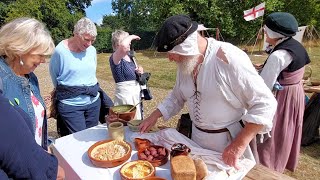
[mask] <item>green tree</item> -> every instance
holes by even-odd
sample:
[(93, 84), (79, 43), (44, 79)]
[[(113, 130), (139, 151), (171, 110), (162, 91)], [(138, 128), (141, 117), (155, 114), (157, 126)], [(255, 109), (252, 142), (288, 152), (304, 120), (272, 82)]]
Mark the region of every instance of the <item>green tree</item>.
[(49, 0), (40, 0), (42, 1), (34, 0), (27, 0), (29, 1), (21, 0), (16, 0), (16, 2), (9, 4), (7, 13), (7, 17), (5, 19), (6, 22), (10, 21), (13, 19), (20, 17), (32, 17), (37, 19), (45, 23), (51, 33), (56, 44), (63, 39), (69, 37), (72, 33), (74, 23), (84, 15), (81, 11), (70, 12), (66, 5), (68, 1), (64, 0), (57, 0), (53, 1)]
[(96, 48), (98, 53), (105, 52), (112, 52), (112, 48), (111, 39), (112, 30), (110, 28), (106, 27), (98, 27), (97, 30), (98, 35), (94, 44), (95, 48)]

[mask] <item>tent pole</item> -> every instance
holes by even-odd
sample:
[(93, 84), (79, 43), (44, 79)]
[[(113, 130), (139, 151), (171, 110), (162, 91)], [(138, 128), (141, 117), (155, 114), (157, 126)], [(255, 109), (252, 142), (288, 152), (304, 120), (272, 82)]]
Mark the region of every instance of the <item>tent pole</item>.
[[(250, 55), (252, 55), (255, 47), (257, 43), (259, 36), (262, 31), (263, 21), (263, 15), (262, 17), (262, 21), (261, 22), (260, 27), (256, 36), (256, 39), (253, 47)], [(261, 50), (261, 43), (260, 41), (259, 48), (259, 53)]]

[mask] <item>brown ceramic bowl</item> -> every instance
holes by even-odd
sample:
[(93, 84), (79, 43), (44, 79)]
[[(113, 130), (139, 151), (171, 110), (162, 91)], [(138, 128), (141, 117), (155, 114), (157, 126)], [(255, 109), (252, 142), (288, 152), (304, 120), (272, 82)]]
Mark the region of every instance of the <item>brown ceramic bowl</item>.
[(144, 149), (140, 149), (138, 152), (138, 159), (141, 160), (146, 160), (150, 162), (154, 167), (157, 167), (165, 164), (166, 163), (167, 163), (169, 156), (169, 151), (165, 148), (162, 146), (154, 145), (152, 145)]
[(139, 151), (141, 149), (145, 149), (151, 145), (153, 145), (153, 143), (147, 139), (135, 138), (134, 141), (136, 150)]
[(136, 107), (132, 110), (130, 112), (126, 112), (129, 110), (134, 106), (132, 105), (116, 105), (118, 106), (114, 106), (109, 109), (109, 115), (116, 115), (121, 119), (127, 121), (133, 120), (135, 116), (136, 112)]
[[(155, 175), (156, 170), (154, 166), (149, 162), (148, 161), (136, 160), (138, 161), (134, 161), (128, 162), (125, 164), (120, 168), (120, 172), (121, 180), (144, 180), (150, 177), (154, 177)], [(136, 175), (134, 178), (134, 174)]]
[[(124, 141), (110, 140), (104, 140), (96, 143), (91, 146), (88, 150), (88, 155), (90, 160), (95, 166), (100, 167), (109, 168), (118, 166), (122, 164), (128, 160), (131, 156), (132, 148), (130, 144)], [(100, 149), (106, 146), (113, 147), (117, 149), (119, 151), (123, 153), (121, 154), (117, 154), (113, 156), (109, 155), (112, 153), (108, 153), (106, 150)], [(100, 151), (104, 152), (100, 156), (98, 154), (99, 150)]]
[(320, 80), (311, 80), (310, 82), (312, 86), (319, 86), (320, 84)]

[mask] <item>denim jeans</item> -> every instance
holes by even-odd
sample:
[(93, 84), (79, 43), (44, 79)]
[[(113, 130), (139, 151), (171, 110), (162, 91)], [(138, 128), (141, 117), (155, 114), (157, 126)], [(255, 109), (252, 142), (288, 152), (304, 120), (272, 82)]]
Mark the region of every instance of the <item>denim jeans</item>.
[(95, 102), (89, 105), (81, 106), (73, 106), (69, 105), (59, 102), (57, 103), (58, 117), (57, 121), (58, 131), (61, 137), (62, 136), (63, 136), (77, 132), (94, 126), (98, 125), (101, 102), (101, 101), (99, 97)]

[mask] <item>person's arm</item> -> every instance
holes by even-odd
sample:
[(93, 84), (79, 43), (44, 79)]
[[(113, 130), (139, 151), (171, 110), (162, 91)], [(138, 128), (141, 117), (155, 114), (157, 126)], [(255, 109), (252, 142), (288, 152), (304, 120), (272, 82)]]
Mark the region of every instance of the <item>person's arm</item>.
[(231, 166), (236, 166), (238, 158), (242, 156), (244, 151), (249, 144), (249, 143), (257, 133), (266, 133), (272, 130), (272, 121), (277, 107), (277, 103), (275, 98), (253, 66), (248, 56), (235, 47), (226, 46), (222, 48), (223, 53), (220, 53), (221, 59), (225, 59), (228, 63), (223, 66), (219, 65), (221, 72), (228, 78), (224, 78), (228, 85), (224, 88), (229, 88), (236, 98), (232, 100), (240, 102), (234, 104), (240, 104), (248, 111), (240, 118), (246, 122), (246, 127), (242, 129), (229, 146), (227, 146), (223, 153), (223, 159), (225, 163)]
[(58, 86), (57, 85), (57, 78), (59, 74), (60, 66), (60, 57), (59, 53), (55, 50), (55, 51), (51, 57), (51, 59), (49, 65), (49, 70), (52, 82), (54, 87)]
[(134, 40), (140, 40), (140, 37), (136, 35), (130, 35), (128, 36), (122, 40), (117, 48), (113, 54), (113, 61), (115, 65), (119, 64), (120, 60), (126, 56), (127, 56), (129, 51), (130, 51), (131, 41)]
[(267, 61), (265, 65), (261, 71), (260, 75), (264, 80), (265, 84), (267, 85), (270, 90), (272, 90), (275, 83), (281, 71), (285, 69), (292, 61), (292, 56), (285, 50), (278, 50), (274, 52), (269, 56)]
[(245, 127), (242, 129), (235, 139), (233, 139), (232, 143), (228, 146), (227, 146), (223, 152), (222, 156), (223, 160), (225, 163), (238, 169), (240, 168), (238, 164), (238, 159), (240, 159), (246, 148), (249, 144), (250, 142), (263, 127), (263, 125), (256, 124), (250, 123), (246, 123)]
[(179, 113), (183, 107), (185, 102), (185, 98), (184, 97), (179, 89), (179, 76), (178, 74), (175, 87), (173, 89), (163, 101), (163, 102), (158, 105), (157, 109), (152, 112), (150, 116), (145, 119), (140, 125), (140, 131), (141, 133), (146, 132), (153, 126), (156, 124), (157, 120), (162, 116), (164, 120), (168, 120), (169, 119), (173, 116)]
[[(30, 179), (37, 180), (50, 179), (54, 180), (57, 178), (58, 168), (58, 162), (56, 157), (48, 153), (40, 146), (36, 142), (32, 134), (30, 129), (27, 124), (27, 122), (32, 122), (28, 119), (24, 120), (24, 117), (30, 117), (22, 110), (17, 110), (11, 105), (10, 105), (8, 100), (4, 98), (0, 94), (0, 113), (1, 117), (0, 126), (0, 140), (2, 144), (0, 147), (0, 168), (4, 170), (8, 177), (15, 179)], [(24, 113), (25, 115), (19, 114)]]

